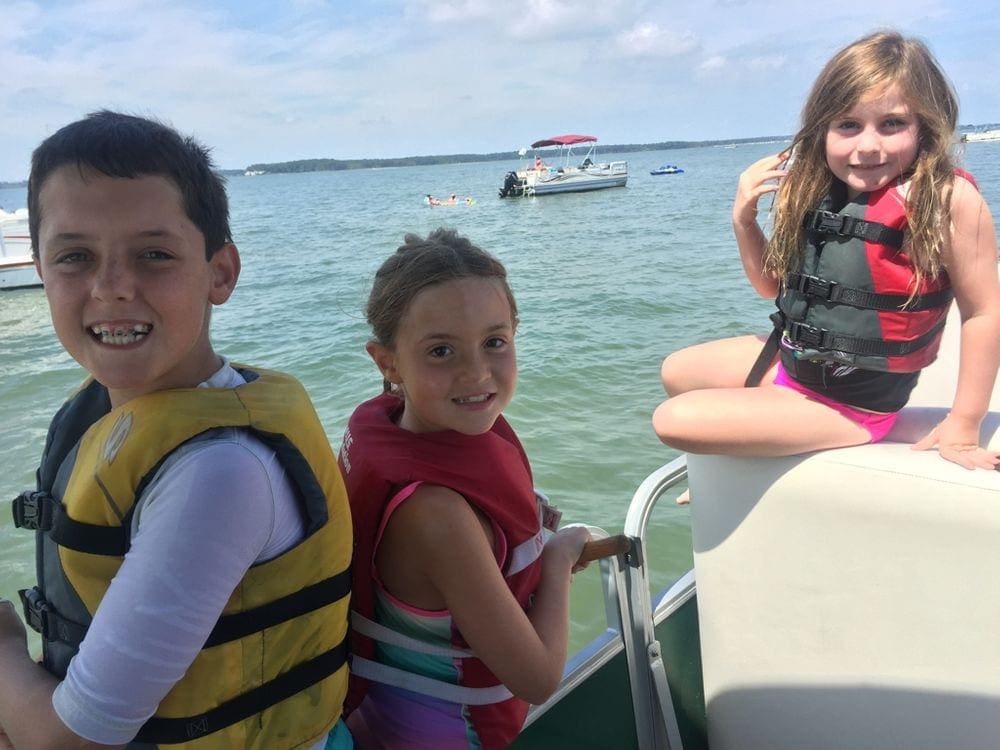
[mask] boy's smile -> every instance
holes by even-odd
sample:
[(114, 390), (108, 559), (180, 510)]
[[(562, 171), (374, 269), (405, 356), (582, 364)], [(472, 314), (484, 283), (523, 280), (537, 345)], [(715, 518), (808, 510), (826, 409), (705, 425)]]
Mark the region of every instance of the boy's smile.
[(235, 246), (227, 244), (206, 261), (204, 236), (185, 214), (179, 190), (165, 176), (145, 175), (132, 179), (111, 177), (69, 164), (53, 171), (41, 187), (38, 271), (43, 280), (56, 332), (67, 351), (97, 380), (109, 389), (113, 406), (145, 393), (168, 388), (195, 387), (221, 366), (208, 338), (210, 307), (228, 300), (239, 274), (239, 258)]

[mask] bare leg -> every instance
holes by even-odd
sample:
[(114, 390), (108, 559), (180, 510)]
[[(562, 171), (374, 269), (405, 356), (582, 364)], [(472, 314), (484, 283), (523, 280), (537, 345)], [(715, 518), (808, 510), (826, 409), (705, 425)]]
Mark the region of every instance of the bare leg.
[[(691, 346), (670, 354), (663, 362), (661, 369), (661, 379), (668, 395), (673, 396), (689, 391), (710, 388), (737, 388), (742, 387), (766, 340), (766, 336), (750, 335), (719, 340)], [(774, 363), (761, 382), (772, 383), (776, 367)]]
[(866, 443), (871, 439), (867, 430), (834, 410), (793, 390), (769, 384), (753, 388), (720, 388), (697, 390), (679, 394), (662, 403), (653, 413), (653, 427), (663, 443), (685, 452), (765, 457), (790, 455), (811, 451)]

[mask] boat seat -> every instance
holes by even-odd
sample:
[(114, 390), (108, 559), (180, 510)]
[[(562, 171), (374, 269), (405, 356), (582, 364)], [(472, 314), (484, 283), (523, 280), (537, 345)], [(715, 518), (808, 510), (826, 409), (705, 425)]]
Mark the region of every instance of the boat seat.
[[(959, 322), (952, 311), (939, 359), (922, 374), (919, 386), (886, 442), (778, 459), (757, 459), (691, 455), (688, 460), (694, 553), (709, 743), (711, 750), (929, 749), (976, 750), (1000, 746), (1000, 472), (964, 469), (941, 459), (935, 451), (913, 452), (907, 443), (943, 418), (955, 388)], [(991, 447), (1000, 448), (1000, 391), (996, 387), (982, 433)]]

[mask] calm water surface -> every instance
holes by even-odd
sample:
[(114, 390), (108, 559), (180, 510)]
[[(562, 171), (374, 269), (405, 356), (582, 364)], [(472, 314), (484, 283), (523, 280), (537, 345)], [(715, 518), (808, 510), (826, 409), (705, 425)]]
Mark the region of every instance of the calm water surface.
[[(520, 377), (517, 394), (506, 413), (527, 447), (537, 483), (564, 512), (564, 521), (582, 521), (620, 532), (632, 492), (647, 474), (677, 454), (659, 444), (650, 427), (650, 414), (662, 396), (657, 370), (663, 355), (679, 347), (711, 338), (765, 330), (772, 303), (757, 299), (743, 275), (730, 229), (730, 208), (738, 174), (753, 161), (782, 147), (776, 143), (626, 154), (632, 175), (626, 189), (512, 200), (495, 197), (503, 176), (518, 161), (357, 171), (229, 178), (232, 226), (244, 263), (241, 281), (231, 301), (214, 312), (213, 335), (218, 350), (235, 360), (288, 371), (305, 383), (335, 448), (355, 405), (380, 391), (381, 377), (363, 349), (368, 333), (361, 310), (377, 266), (400, 244), (405, 232), (425, 233), (441, 225), (453, 227), (499, 257), (508, 268), (521, 319), (517, 337)], [(0, 293), (0, 501), (32, 485), (49, 418), (84, 375), (55, 339), (41, 289)], [(654, 588), (665, 586), (692, 565), (687, 510), (664, 501), (654, 515), (651, 558)], [(0, 596), (16, 597), (16, 589), (30, 585), (34, 575), (32, 535), (12, 528), (8, 514), (0, 514)], [(975, 175), (995, 215), (1000, 211), (1000, 143), (968, 144), (964, 164)], [(574, 585), (574, 643), (581, 644), (603, 624), (602, 610), (590, 611), (598, 586), (596, 574), (584, 573)], [(421, 200), (426, 193), (475, 197), (473, 206), (429, 207)], [(25, 205), (25, 190), (0, 188), (0, 204), (10, 211)], [(648, 171), (665, 162), (682, 166), (684, 174), (651, 177)]]

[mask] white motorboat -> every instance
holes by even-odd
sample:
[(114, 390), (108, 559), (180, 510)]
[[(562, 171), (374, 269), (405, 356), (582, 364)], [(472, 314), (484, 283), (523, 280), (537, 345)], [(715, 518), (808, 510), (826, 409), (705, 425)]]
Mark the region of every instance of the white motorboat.
[(31, 252), (27, 209), (22, 208), (10, 214), (0, 209), (0, 290), (16, 289), (42, 286), (42, 282), (36, 271)]
[[(562, 164), (558, 166), (549, 165), (544, 159), (545, 153), (535, 153), (535, 165), (508, 172), (499, 191), (499, 197), (524, 197), (559, 193), (588, 191), (614, 187), (625, 187), (628, 176), (628, 161), (616, 161), (601, 163), (595, 162), (597, 137), (587, 135), (576, 135), (570, 134), (540, 140), (531, 145), (531, 149), (541, 149), (554, 146), (559, 148), (553, 161), (561, 160)], [(574, 156), (572, 147), (585, 145), (587, 150), (579, 164), (575, 163), (579, 155)], [(522, 149), (521, 156), (527, 152)]]
[(993, 141), (1000, 140), (1000, 129), (994, 128), (969, 132), (962, 135), (962, 140), (966, 142), (989, 141)]

